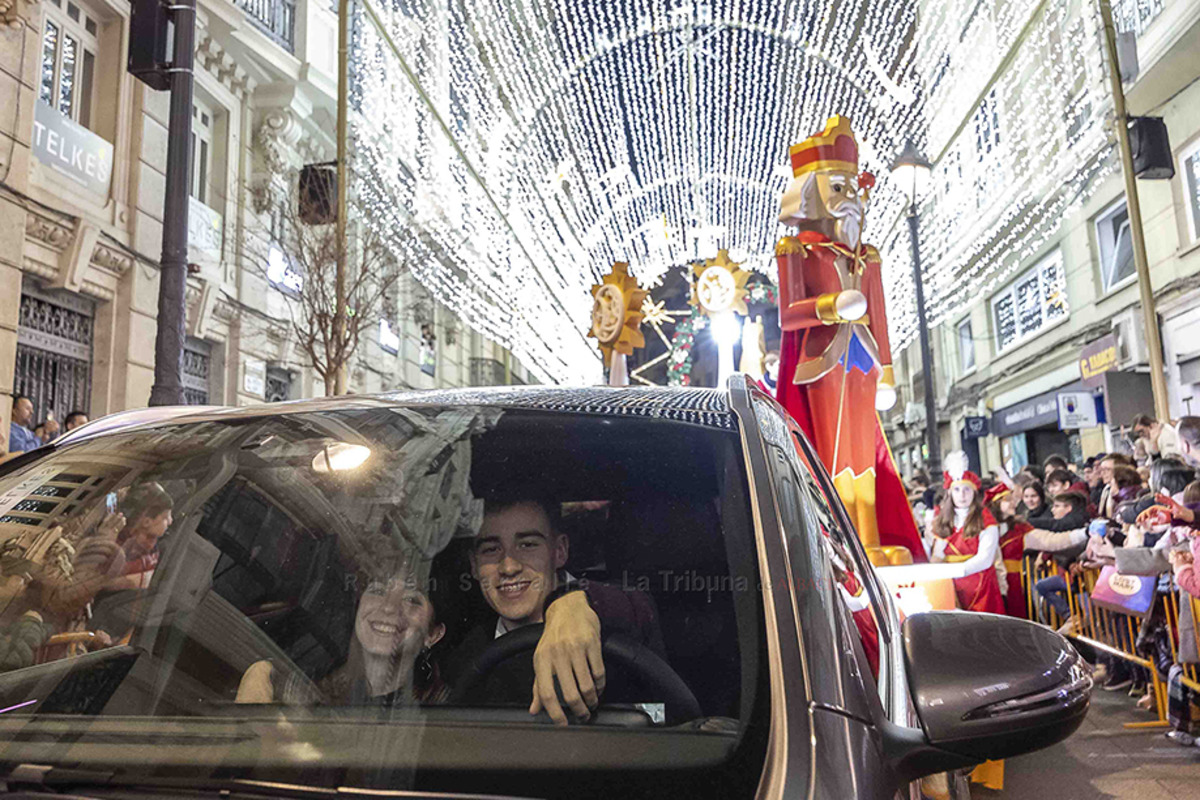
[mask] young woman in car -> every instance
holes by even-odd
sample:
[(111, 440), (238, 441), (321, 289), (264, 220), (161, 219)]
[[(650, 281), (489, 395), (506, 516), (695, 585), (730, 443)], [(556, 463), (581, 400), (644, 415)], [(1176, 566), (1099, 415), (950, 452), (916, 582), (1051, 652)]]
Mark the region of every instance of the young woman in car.
[(1005, 608), (995, 567), (999, 551), (1000, 528), (983, 503), (980, 478), (968, 469), (965, 452), (957, 451), (947, 455), (944, 482), (946, 495), (932, 525), (933, 543), (930, 561), (953, 564), (953, 576), (959, 609), (1004, 614)]
[(435, 600), (436, 593), (417, 580), (416, 571), (407, 562), (396, 569), (378, 571), (372, 576), (355, 575), (355, 585), (363, 590), (358, 599), (349, 649), (345, 662), (315, 683), (294, 668), (285, 676), (269, 659), (254, 663), (244, 672), (235, 700), (240, 703), (265, 703), (351, 705), (401, 705), (409, 703), (434, 704), (444, 702), (450, 691), (442, 679), (432, 649), (446, 633), (444, 603)]

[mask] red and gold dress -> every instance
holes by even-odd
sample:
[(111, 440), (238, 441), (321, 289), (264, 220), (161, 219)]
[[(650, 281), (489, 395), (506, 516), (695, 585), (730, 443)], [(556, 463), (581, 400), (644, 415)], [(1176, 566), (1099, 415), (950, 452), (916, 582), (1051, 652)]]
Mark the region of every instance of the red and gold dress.
[(1000, 539), (1001, 556), (1005, 565), (1007, 585), (1007, 594), (1003, 597), (1007, 615), (1021, 618), (1028, 618), (1026, 596), (1022, 576), (1023, 570), (1024, 540), (1025, 534), (1032, 529), (1031, 525), (1023, 520), (1015, 520), (1008, 524)]
[[(993, 564), (987, 564), (984, 568), (971, 574), (954, 579), (959, 609), (1000, 614), (1005, 614), (1005, 606)], [(956, 528), (947, 542), (945, 557), (946, 563), (961, 563), (967, 561), (978, 554), (983, 534), (967, 538), (963, 533), (962, 528)], [(982, 513), (984, 530), (998, 525), (990, 512), (985, 509)]]

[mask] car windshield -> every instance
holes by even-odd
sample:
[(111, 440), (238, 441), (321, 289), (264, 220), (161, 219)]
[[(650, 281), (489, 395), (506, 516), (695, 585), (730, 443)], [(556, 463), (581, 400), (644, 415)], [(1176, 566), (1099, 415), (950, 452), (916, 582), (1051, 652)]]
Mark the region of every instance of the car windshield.
[[(159, 771), (202, 779), (221, 774), (299, 783), (404, 788), (432, 779), (456, 790), (548, 795), (562, 792), (538, 777), (577, 769), (599, 777), (587, 791), (603, 793), (636, 769), (671, 793), (698, 782), (748, 780), (745, 759), (759, 754), (764, 706), (762, 608), (742, 451), (736, 432), (672, 421), (479, 407), (384, 405), (252, 416), (211, 415), (203, 421), (108, 433), (56, 451), (0, 476), (3, 583), (0, 587), (0, 732), (5, 766), (29, 763), (109, 769), (129, 780)], [(542, 607), (577, 587), (601, 622), (606, 686), (591, 722), (555, 728), (530, 712)]]

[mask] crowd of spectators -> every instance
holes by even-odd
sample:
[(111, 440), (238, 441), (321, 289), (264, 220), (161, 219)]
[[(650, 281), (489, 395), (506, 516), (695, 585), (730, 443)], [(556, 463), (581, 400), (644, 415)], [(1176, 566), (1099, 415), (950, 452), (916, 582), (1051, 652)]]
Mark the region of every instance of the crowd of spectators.
[(61, 427), (52, 412), (47, 411), (42, 421), (35, 423), (35, 411), (33, 401), (28, 396), (17, 393), (13, 395), (11, 419), (6, 443), (0, 442), (0, 461), (5, 461), (5, 457), (30, 451), (53, 441), (63, 434), (81, 426), (89, 421), (88, 413), (77, 410), (69, 413)]
[[(1007, 529), (1023, 529), (1026, 564), (1034, 564), (1031, 617), (1048, 624), (1053, 621), (1064, 635), (1115, 639), (1116, 649), (1133, 652), (1153, 664), (1169, 691), (1173, 741), (1188, 745), (1197, 744), (1190, 731), (1192, 696), (1179, 680), (1178, 661), (1199, 660), (1190, 608), (1191, 597), (1200, 598), (1200, 572), (1196, 565), (1200, 541), (1200, 417), (1186, 416), (1172, 424), (1139, 414), (1121, 441), (1126, 452), (1101, 453), (1073, 465), (1062, 455), (1052, 455), (1040, 465), (1026, 465), (1010, 476), (1002, 470), (983, 479), (985, 492), (993, 484), (1006, 484), (1013, 500), (996, 516)], [(1179, 631), (1168, 630), (1160, 602), (1155, 602), (1153, 611), (1125, 626), (1115, 625), (1104, 633), (1088, 630), (1093, 616), (1083, 574), (1095, 574), (1109, 564), (1118, 572), (1158, 581), (1158, 592), (1178, 592)], [(1105, 692), (1127, 691), (1143, 709), (1155, 708), (1149, 670), (1126, 659), (1096, 650), (1097, 683)], [(939, 489), (920, 473), (912, 480), (910, 498), (920, 521), (941, 501)]]

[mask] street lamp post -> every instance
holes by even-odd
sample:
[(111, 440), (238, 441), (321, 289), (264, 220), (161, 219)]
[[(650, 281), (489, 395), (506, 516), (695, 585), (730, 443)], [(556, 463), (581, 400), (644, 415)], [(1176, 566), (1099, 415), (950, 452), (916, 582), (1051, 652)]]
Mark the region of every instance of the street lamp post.
[(193, 96), (194, 41), (196, 0), (177, 0), (171, 7), (173, 18), (173, 58), (170, 70), (169, 132), (165, 181), (162, 244), (162, 256), (160, 264), (154, 375), (149, 401), (150, 406), (178, 405), (184, 402), (181, 380), (183, 346), (186, 336), (186, 282), (187, 278), (190, 151)]
[(934, 365), (925, 305), (920, 256), (917, 201), (928, 181), (932, 165), (919, 153), (911, 139), (895, 160), (891, 168), (892, 177), (904, 189), (909, 201), (906, 217), (909, 225), (920, 345), (923, 367), (922, 373), (926, 422), (927, 454), (926, 464), (931, 480), (936, 482), (941, 474), (940, 439), (937, 420)]

